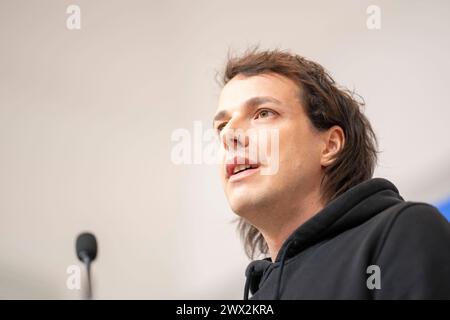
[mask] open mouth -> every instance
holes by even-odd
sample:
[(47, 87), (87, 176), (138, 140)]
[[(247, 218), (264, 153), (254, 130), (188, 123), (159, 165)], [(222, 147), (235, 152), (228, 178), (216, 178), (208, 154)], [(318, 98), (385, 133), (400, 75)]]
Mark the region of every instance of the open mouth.
[[(248, 175), (254, 172), (258, 169), (260, 165), (256, 163), (251, 165), (249, 159), (240, 159), (234, 158), (232, 163), (227, 164), (226, 166), (227, 178), (230, 179), (232, 178), (235, 179), (238, 177), (243, 177)], [(240, 164), (237, 163), (239, 162)]]
[(236, 165), (233, 171), (232, 175), (234, 175), (239, 173), (250, 169), (254, 169), (258, 168), (258, 165)]

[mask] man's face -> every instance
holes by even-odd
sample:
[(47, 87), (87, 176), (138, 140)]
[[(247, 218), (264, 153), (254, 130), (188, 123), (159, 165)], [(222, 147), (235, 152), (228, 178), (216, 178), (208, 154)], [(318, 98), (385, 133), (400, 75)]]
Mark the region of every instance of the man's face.
[[(322, 171), (320, 160), (321, 144), (320, 133), (315, 129), (306, 115), (301, 104), (299, 90), (295, 83), (286, 77), (272, 73), (248, 77), (238, 75), (226, 84), (220, 95), (218, 108), (214, 124), (214, 129), (219, 129), (222, 147), (220, 174), (225, 193), (232, 210), (240, 216), (253, 220), (260, 209), (269, 207), (283, 209), (290, 208), (294, 209), (299, 197), (308, 195), (320, 182)], [(235, 162), (243, 164), (242, 158), (246, 158), (245, 163), (252, 163), (251, 168), (238, 172), (243, 167), (237, 167)], [(256, 160), (254, 151), (249, 153), (250, 149), (257, 150), (257, 155), (264, 155)], [(273, 141), (272, 132), (278, 132), (277, 141)], [(237, 132), (257, 132), (258, 134), (235, 134)], [(279, 148), (272, 148), (275, 142)], [(264, 132), (268, 133), (263, 135), (258, 133)]]

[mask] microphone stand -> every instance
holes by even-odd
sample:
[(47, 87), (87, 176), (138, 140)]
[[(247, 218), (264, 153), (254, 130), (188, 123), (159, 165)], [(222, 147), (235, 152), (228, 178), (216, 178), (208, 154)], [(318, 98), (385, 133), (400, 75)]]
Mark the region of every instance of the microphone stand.
[(91, 273), (91, 260), (85, 251), (84, 251), (80, 253), (80, 255), (86, 267), (87, 279), (87, 287), (85, 287), (84, 294), (85, 301), (86, 300), (92, 300), (93, 296), (92, 290)]

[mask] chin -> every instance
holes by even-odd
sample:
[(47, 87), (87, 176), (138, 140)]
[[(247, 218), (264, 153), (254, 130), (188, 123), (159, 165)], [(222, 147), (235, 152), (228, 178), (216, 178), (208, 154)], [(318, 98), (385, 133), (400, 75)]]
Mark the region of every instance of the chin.
[(257, 210), (264, 202), (261, 194), (257, 194), (253, 192), (242, 192), (241, 190), (238, 192), (234, 192), (233, 194), (229, 195), (228, 200), (230, 207), (234, 213), (242, 217), (247, 217)]

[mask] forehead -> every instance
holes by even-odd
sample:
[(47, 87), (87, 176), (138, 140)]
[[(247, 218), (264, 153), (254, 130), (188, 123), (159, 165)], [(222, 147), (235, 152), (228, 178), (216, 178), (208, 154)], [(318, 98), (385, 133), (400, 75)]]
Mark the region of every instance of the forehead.
[(287, 103), (294, 99), (298, 100), (299, 91), (297, 85), (290, 79), (281, 75), (271, 73), (269, 74), (262, 74), (248, 77), (241, 75), (237, 75), (224, 86), (219, 97), (218, 110), (225, 110), (239, 107), (247, 100), (253, 97), (262, 96), (271, 96), (282, 102)]

